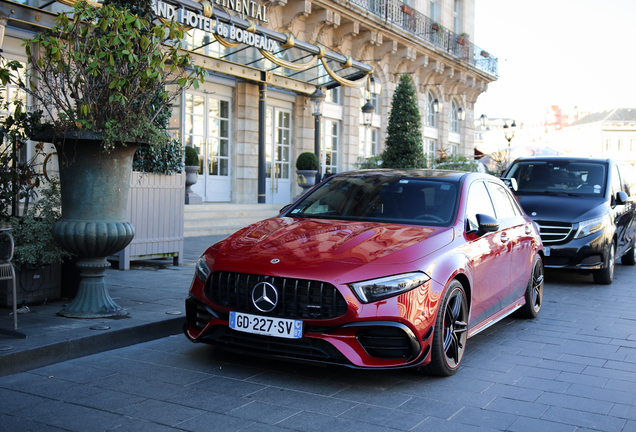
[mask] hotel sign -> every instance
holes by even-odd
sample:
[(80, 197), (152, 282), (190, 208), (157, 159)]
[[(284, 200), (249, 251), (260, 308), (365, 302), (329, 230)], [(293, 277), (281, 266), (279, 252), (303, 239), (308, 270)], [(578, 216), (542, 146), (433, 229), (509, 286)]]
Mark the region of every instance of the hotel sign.
[[(182, 6), (178, 7), (160, 0), (156, 0), (154, 4), (154, 12), (156, 16), (169, 20), (173, 20), (185, 26), (201, 30), (225, 38), (273, 53), (279, 50), (278, 43), (264, 35), (260, 35), (220, 22), (214, 18), (207, 17), (200, 11), (191, 11), (186, 9)], [(216, 3), (223, 5), (229, 4), (234, 5), (245, 6), (246, 9), (251, 3), (250, 10), (254, 12), (257, 17), (264, 17), (265, 11), (265, 7), (252, 2), (245, 2), (241, 3), (241, 0), (232, 1), (226, 0), (217, 0)]]

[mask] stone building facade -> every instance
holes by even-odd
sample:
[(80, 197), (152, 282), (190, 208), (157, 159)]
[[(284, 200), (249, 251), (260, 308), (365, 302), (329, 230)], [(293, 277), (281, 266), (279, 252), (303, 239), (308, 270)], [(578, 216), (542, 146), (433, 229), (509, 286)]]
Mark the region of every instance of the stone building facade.
[[(296, 183), (295, 161), (299, 154), (315, 149), (315, 119), (312, 113), (311, 96), (318, 87), (326, 93), (326, 102), (321, 118), (321, 172), (330, 173), (354, 169), (359, 162), (383, 151), (386, 127), (392, 96), (401, 74), (410, 74), (417, 87), (426, 153), (431, 160), (439, 149), (472, 157), (474, 136), (473, 107), (478, 97), (497, 76), (497, 58), (473, 44), (475, 0), (414, 0), (403, 2), (392, 0), (271, 0), (262, 2), (239, 0), (156, 0), (155, 11), (160, 18), (180, 20), (191, 28), (183, 46), (195, 54), (196, 62), (207, 68), (210, 74), (200, 89), (187, 91), (174, 108), (170, 129), (184, 144), (195, 147), (202, 158), (199, 180), (193, 189), (208, 202), (253, 203), (287, 203), (302, 190)], [(26, 61), (21, 43), (34, 33), (52, 25), (52, 19), (61, 10), (67, 9), (75, 0), (46, 1), (26, 0), (19, 2), (3, 1), (0, 5), (0, 21), (6, 31), (2, 47), (6, 58)], [(372, 124), (366, 127), (361, 124), (361, 108), (368, 98), (375, 105)], [(379, 92), (365, 92), (369, 76), (382, 85)]]

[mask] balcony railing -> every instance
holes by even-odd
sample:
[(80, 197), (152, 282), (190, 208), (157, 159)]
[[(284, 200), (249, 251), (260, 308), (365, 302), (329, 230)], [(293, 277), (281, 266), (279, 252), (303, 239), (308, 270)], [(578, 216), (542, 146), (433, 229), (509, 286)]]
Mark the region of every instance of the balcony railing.
[(494, 76), (498, 76), (498, 59), (482, 49), (407, 5), (397, 0), (350, 0), (350, 2), (370, 12), (386, 22), (391, 23), (418, 37), (453, 56), (459, 60), (470, 64), (482, 71)]

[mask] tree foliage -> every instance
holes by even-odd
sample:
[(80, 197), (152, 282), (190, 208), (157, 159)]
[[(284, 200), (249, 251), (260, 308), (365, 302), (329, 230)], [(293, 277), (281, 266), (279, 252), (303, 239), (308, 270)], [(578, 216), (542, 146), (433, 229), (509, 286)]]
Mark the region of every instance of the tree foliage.
[(26, 41), (24, 45), (32, 70), (20, 85), (33, 96), (38, 109), (42, 109), (58, 131), (82, 129), (103, 133), (104, 145), (108, 151), (116, 142), (147, 142), (167, 144), (170, 139), (156, 122), (157, 118), (166, 115), (167, 110), (182, 90), (191, 86), (197, 88), (204, 78), (206, 70), (193, 64), (190, 54), (180, 49), (185, 32), (181, 25), (173, 21), (155, 22), (149, 11), (147, 1), (130, 1), (118, 0), (98, 7), (85, 2), (76, 3), (72, 12), (57, 15), (55, 26), (49, 31), (36, 34), (31, 41)]
[(382, 168), (426, 168), (426, 161), (423, 148), (421, 119), (418, 106), (416, 88), (408, 74), (403, 74), (393, 96), (391, 112), (388, 120), (386, 146), (382, 156)]

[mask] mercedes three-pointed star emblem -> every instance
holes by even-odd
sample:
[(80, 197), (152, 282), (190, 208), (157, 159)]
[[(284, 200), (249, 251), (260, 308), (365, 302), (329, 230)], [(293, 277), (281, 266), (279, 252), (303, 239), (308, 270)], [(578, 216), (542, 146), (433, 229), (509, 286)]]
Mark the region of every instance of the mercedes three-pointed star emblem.
[(275, 287), (271, 284), (267, 282), (260, 282), (253, 287), (252, 294), (252, 301), (254, 305), (259, 311), (264, 312), (269, 312), (273, 311), (276, 307), (278, 302), (278, 293)]

